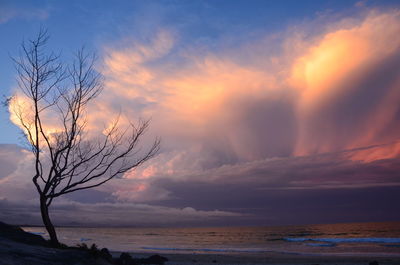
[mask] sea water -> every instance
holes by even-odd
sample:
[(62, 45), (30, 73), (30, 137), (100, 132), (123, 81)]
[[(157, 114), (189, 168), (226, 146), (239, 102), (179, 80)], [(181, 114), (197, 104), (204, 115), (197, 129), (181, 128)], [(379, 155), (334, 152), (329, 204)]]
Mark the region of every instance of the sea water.
[[(372, 256), (376, 255), (391, 256), (400, 256), (400, 222), (386, 222), (382, 223), (356, 223), (286, 226), (244, 227), (181, 228), (111, 228), (57, 227), (59, 240), (68, 245), (75, 245), (84, 243), (90, 246), (94, 242), (99, 248), (106, 247), (111, 250), (145, 253), (259, 253), (275, 252), (308, 255), (359, 255)], [(42, 235), (46, 238), (49, 238), (43, 227), (22, 227), (26, 231)]]

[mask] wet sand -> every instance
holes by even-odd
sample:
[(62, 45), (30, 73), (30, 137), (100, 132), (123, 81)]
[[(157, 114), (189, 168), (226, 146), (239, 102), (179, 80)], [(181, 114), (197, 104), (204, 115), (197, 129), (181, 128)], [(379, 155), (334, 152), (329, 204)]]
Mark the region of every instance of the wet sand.
[[(377, 261), (381, 265), (400, 265), (400, 255), (377, 255), (378, 256), (370, 255), (367, 256), (363, 255), (355, 256), (347, 255), (307, 255), (275, 253), (249, 254), (232, 254), (228, 253), (220, 254), (198, 254), (200, 253), (186, 254), (156, 253), (162, 256), (168, 258), (169, 261), (164, 264), (169, 265), (206, 265), (223, 264), (227, 265), (232, 264), (253, 264), (284, 265), (298, 265), (302, 264), (307, 265), (359, 265), (369, 265), (370, 262)], [(140, 258), (147, 257), (151, 254), (147, 253), (129, 253), (134, 257)], [(113, 256), (117, 257), (121, 253), (117, 252), (112, 252)]]

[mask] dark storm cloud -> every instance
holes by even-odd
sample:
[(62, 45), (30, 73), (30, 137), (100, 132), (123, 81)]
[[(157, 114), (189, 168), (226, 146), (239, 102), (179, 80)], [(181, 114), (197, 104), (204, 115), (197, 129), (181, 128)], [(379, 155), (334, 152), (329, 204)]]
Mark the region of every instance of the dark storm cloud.
[[(57, 225), (156, 225), (235, 225), (325, 222), (378, 220), (393, 220), (399, 217), (397, 204), (391, 203), (400, 199), (399, 159), (375, 160), (371, 162), (353, 161), (347, 158), (357, 152), (372, 152), (381, 145), (368, 148), (311, 156), (267, 159), (235, 164), (184, 174), (173, 179), (169, 177), (160, 177), (139, 180), (131, 179), (116, 180), (96, 190), (77, 192), (55, 202), (52, 206), (52, 215)], [(18, 161), (29, 162), (29, 159), (21, 157), (21, 152), (16, 152), (16, 157), (8, 160), (15, 162), (16, 172), (4, 179), (0, 188), (2, 198), (0, 202), (0, 220), (15, 223), (40, 224), (36, 193), (29, 177), (30, 167), (23, 167)], [(145, 184), (147, 188), (135, 191), (135, 186)], [(159, 197), (160, 192), (165, 195)]]
[[(129, 203), (83, 203), (68, 201), (63, 201), (52, 204), (51, 208), (51, 214), (53, 222), (59, 226), (67, 225), (94, 226), (193, 226), (205, 224), (222, 224), (226, 218), (241, 219), (243, 215), (241, 214), (215, 210), (209, 211), (200, 211), (190, 207), (181, 208)], [(11, 201), (4, 199), (0, 199), (0, 219), (4, 222), (24, 225), (25, 224), (41, 225), (41, 220), (39, 205), (34, 201)]]
[[(240, 167), (236, 166), (213, 172), (209, 171), (195, 177), (189, 177), (184, 181), (174, 181), (167, 179), (162, 179), (153, 183), (170, 191), (171, 195), (169, 199), (153, 203), (168, 206), (172, 205), (182, 207), (191, 205), (199, 209), (208, 210), (214, 208), (246, 214), (251, 216), (246, 220), (247, 224), (276, 224), (333, 222), (370, 221), (396, 220), (400, 217), (398, 205), (392, 202), (400, 200), (399, 159), (392, 159), (376, 161), (369, 163), (353, 162), (343, 159), (337, 154), (322, 156), (284, 159), (254, 163)], [(234, 224), (243, 224), (243, 219), (230, 221)]]

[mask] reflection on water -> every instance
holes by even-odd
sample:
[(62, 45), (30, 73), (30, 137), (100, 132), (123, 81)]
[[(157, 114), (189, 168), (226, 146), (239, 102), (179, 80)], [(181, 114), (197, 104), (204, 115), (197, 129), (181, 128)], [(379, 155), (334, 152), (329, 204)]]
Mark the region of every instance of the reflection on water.
[[(400, 256), (400, 222), (387, 222), (385, 223), (360, 223), (292, 226), (256, 227), (230, 227), (208, 228), (95, 228), (63, 227), (57, 228), (60, 240), (64, 243), (71, 245), (75, 245), (83, 242), (87, 244), (95, 243), (101, 247), (106, 247), (112, 250), (139, 252), (172, 252), (176, 253), (229, 252), (257, 253), (262, 252), (304, 253), (313, 254), (335, 254), (344, 255), (357, 253), (363, 255), (372, 255), (376, 253)], [(36, 233), (45, 233), (44, 229), (40, 227), (25, 227), (24, 230)]]

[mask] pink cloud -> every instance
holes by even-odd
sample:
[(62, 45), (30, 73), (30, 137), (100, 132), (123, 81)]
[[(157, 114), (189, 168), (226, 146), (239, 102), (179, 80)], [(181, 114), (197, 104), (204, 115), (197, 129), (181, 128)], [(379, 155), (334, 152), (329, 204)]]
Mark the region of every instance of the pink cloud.
[[(160, 30), (149, 42), (125, 41), (122, 48), (105, 47), (103, 61), (105, 67), (99, 68), (106, 78), (104, 91), (93, 108), (89, 109), (89, 128), (100, 132), (121, 112), (121, 123), (140, 117), (152, 119), (151, 128), (145, 143), (158, 135), (163, 139), (163, 148), (159, 156), (137, 171), (125, 175), (127, 187), (115, 187), (113, 195), (120, 200), (145, 201), (160, 193), (159, 201), (169, 197), (169, 192), (152, 185), (155, 180), (166, 178), (177, 181), (200, 176), (211, 180), (226, 169), (237, 166), (239, 172), (249, 164), (276, 158), (293, 159), (327, 153), (343, 152), (347, 154), (329, 161), (334, 167), (335, 161), (366, 164), (385, 159), (396, 158), (399, 154), (398, 144), (383, 145), (397, 141), (400, 130), (400, 105), (400, 14), (400, 10), (384, 11), (373, 10), (356, 18), (347, 18), (328, 25), (314, 22), (289, 30), (277, 38), (262, 36), (236, 48), (216, 52), (204, 50), (197, 51), (195, 47), (177, 45), (178, 37), (166, 30)], [(294, 187), (340, 186), (344, 180), (327, 174), (329, 179), (322, 180), (317, 178), (290, 180)], [(369, 179), (368, 185), (381, 185), (374, 174), (370, 179), (365, 171), (353, 176), (356, 182), (347, 185), (356, 187), (363, 178)], [(373, 145), (374, 148), (346, 153), (346, 151)]]

